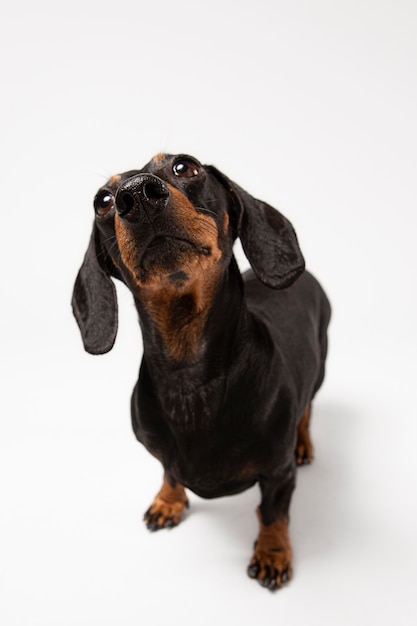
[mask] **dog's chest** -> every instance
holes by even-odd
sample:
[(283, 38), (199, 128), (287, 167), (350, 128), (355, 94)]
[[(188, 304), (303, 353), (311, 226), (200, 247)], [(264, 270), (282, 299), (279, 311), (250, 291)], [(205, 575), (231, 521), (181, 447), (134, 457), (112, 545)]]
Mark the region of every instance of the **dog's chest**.
[(268, 454), (261, 434), (253, 423), (238, 423), (237, 417), (221, 411), (216, 414), (209, 414), (206, 408), (206, 414), (193, 413), (184, 417), (177, 416), (177, 422), (170, 422), (170, 444), (162, 450), (163, 464), (176, 480), (202, 497), (217, 497), (237, 493), (251, 486), (256, 480), (262, 465), (261, 457)]
[[(239, 492), (253, 484), (272, 458), (276, 464), (278, 451), (275, 439), (266, 435), (265, 421), (259, 419), (259, 414), (266, 414), (268, 401), (265, 393), (261, 395), (248, 384), (231, 389), (230, 380), (226, 386), (225, 379), (219, 378), (205, 385), (188, 389), (175, 389), (170, 385), (169, 390), (163, 383), (153, 388), (155, 393), (142, 393), (143, 399), (134, 415), (134, 424), (136, 435), (149, 451), (161, 461), (164, 467), (176, 480), (203, 497), (215, 497)], [(140, 389), (145, 389), (146, 380), (142, 380)]]
[(239, 443), (229, 433), (220, 431), (213, 433), (205, 431), (196, 432), (187, 436), (176, 436), (176, 453), (170, 458), (170, 470), (178, 481), (203, 497), (216, 497), (240, 492), (255, 482), (258, 473), (254, 456), (247, 443)]
[(213, 403), (191, 402), (183, 398), (170, 406), (170, 413), (160, 410), (159, 419), (155, 421), (155, 414), (142, 413), (137, 436), (149, 451), (161, 461), (165, 469), (179, 482), (203, 497), (215, 497), (239, 492), (253, 484), (259, 469), (257, 459), (259, 455), (257, 451), (265, 448), (261, 441), (261, 437), (253, 423), (242, 424), (239, 420), (239, 416), (221, 410), (213, 411)]

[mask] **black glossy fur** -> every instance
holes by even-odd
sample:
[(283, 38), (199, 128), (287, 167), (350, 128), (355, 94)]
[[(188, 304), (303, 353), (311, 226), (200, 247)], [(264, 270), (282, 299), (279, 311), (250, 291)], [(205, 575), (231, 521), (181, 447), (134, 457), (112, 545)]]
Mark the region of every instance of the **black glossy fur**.
[[(170, 486), (182, 485), (206, 499), (237, 493), (258, 482), (263, 494), (259, 511), (261, 528), (272, 528), (277, 520), (287, 520), (291, 495), (295, 484), (297, 427), (323, 380), (327, 345), (326, 333), (330, 315), (329, 302), (317, 281), (306, 270), (292, 225), (277, 210), (255, 199), (211, 166), (202, 166), (192, 157), (159, 155), (143, 168), (111, 178), (95, 197), (96, 216), (90, 244), (74, 288), (73, 309), (80, 328), (86, 350), (96, 355), (110, 350), (117, 332), (116, 292), (110, 277), (121, 279), (133, 293), (143, 334), (144, 352), (138, 381), (132, 395), (132, 423), (137, 439), (161, 461)], [(281, 568), (256, 561), (249, 574), (271, 588), (281, 585), (291, 567), (289, 562)], [(231, 248), (238, 236), (253, 269), (241, 276)]]

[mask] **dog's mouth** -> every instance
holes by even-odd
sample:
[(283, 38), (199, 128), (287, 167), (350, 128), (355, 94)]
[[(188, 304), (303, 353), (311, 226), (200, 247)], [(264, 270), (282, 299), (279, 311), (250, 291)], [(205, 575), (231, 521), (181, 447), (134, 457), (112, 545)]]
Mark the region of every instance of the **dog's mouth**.
[(181, 270), (184, 262), (194, 256), (209, 256), (211, 251), (210, 247), (198, 244), (189, 239), (181, 237), (169, 235), (156, 235), (146, 244), (140, 257), (140, 267), (145, 273), (156, 271), (173, 272)]

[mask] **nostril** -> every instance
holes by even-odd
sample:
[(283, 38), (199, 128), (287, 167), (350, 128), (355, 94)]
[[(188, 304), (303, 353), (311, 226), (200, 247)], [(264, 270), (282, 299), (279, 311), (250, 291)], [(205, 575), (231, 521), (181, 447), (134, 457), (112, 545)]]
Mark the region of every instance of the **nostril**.
[(119, 188), (116, 194), (115, 202), (118, 215), (131, 221), (136, 221), (146, 216), (149, 221), (155, 218), (166, 206), (170, 193), (168, 187), (162, 180), (147, 174), (132, 177), (124, 182)]
[(147, 200), (159, 200), (168, 198), (169, 194), (169, 190), (164, 184), (157, 181), (146, 181), (143, 187), (143, 194)]
[(135, 202), (134, 198), (132, 193), (125, 191), (117, 197), (117, 209), (120, 215), (122, 216), (127, 214), (133, 209)]

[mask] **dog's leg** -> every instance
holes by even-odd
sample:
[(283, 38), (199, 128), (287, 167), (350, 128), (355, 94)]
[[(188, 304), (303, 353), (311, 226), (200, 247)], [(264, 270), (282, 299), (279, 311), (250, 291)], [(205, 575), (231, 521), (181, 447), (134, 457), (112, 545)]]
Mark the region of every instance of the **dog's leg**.
[(280, 587), (292, 577), (292, 552), (288, 527), (289, 520), (288, 511), (291, 497), (295, 484), (295, 465), (289, 472), (284, 481), (269, 480), (260, 482), (262, 494), (262, 501), (257, 511), (260, 527), (259, 534), (254, 547), (254, 552), (248, 568), (248, 575), (252, 578), (257, 579), (260, 584), (273, 591)]
[(310, 464), (313, 460), (314, 457), (313, 452), (313, 447), (310, 436), (309, 428), (311, 413), (311, 403), (307, 405), (307, 406), (299, 423), (297, 433), (297, 440), (295, 453), (297, 465), (300, 466), (306, 464)]
[(156, 496), (152, 504), (146, 512), (144, 516), (144, 520), (149, 530), (154, 531), (164, 528), (171, 528), (179, 524), (185, 507), (188, 507), (188, 500), (183, 486), (175, 481), (165, 474), (162, 487)]

